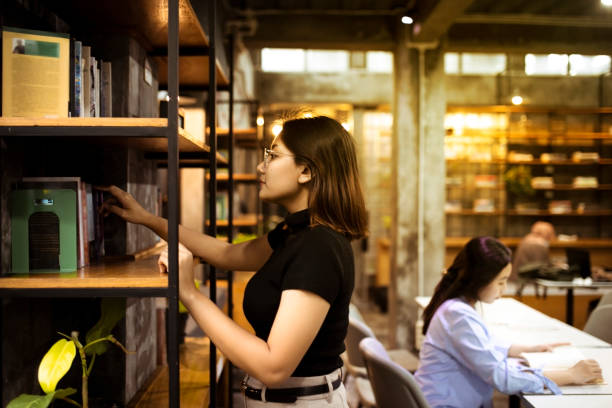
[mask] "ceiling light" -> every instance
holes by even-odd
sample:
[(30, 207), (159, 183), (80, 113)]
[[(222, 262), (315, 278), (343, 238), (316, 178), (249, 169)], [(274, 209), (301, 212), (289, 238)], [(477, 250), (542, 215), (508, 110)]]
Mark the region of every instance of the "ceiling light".
[(514, 95), (511, 100), (514, 106), (515, 105), (521, 105), (523, 102), (523, 98), (519, 95)]
[(272, 128), (272, 133), (275, 137), (278, 136), (281, 132), (283, 128), (283, 126), (279, 124), (275, 124)]
[(257, 127), (258, 126), (263, 126), (264, 124), (264, 118), (262, 116), (258, 116), (256, 120)]
[[(404, 24), (412, 24), (414, 22), (413, 18), (412, 18), (408, 16), (404, 16), (401, 18), (401, 22)], [(604, 1), (612, 1), (612, 0), (601, 0)]]

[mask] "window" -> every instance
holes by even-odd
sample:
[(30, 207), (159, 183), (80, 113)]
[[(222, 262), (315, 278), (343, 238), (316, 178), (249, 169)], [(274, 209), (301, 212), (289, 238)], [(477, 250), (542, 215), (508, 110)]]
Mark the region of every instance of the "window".
[(263, 48), (261, 52), (261, 62), (262, 70), (268, 72), (303, 72), (305, 68), (305, 53), (303, 49), (283, 49)]
[(611, 66), (611, 60), (610, 56), (606, 55), (586, 56), (578, 54), (571, 54), (569, 57), (570, 75), (574, 76), (577, 75), (599, 75), (609, 73)]
[(311, 72), (342, 72), (348, 70), (349, 62), (349, 55), (348, 51), (328, 50), (306, 50), (306, 71)]
[(368, 51), (366, 55), (366, 62), (367, 70), (371, 72), (389, 73), (393, 72), (393, 56), (391, 52), (377, 51)]
[(460, 74), (459, 59), (459, 53), (451, 52), (447, 52), (444, 56), (444, 68), (446, 74)]
[(528, 75), (567, 75), (568, 69), (568, 54), (550, 54), (546, 55), (540, 54), (526, 54), (525, 59), (525, 73)]
[(461, 53), (461, 73), (466, 74), (495, 75), (505, 71), (507, 62), (505, 54), (466, 53)]
[(444, 56), (444, 68), (446, 74), (486, 75), (495, 75), (505, 71), (507, 64), (507, 58), (505, 54), (497, 53), (465, 53), (447, 52)]

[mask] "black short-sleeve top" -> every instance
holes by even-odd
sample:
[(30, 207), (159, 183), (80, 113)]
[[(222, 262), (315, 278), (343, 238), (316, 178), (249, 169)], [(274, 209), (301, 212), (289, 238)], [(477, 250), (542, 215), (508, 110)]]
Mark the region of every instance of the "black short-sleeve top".
[(340, 355), (345, 349), (344, 342), (348, 326), (348, 317), (349, 305), (354, 285), (354, 262), (352, 249), (349, 241), (346, 237), (326, 226), (319, 225), (311, 226), (308, 209), (290, 215), (268, 234), (268, 241), (273, 249), (273, 253), (265, 264), (251, 279), (247, 285), (243, 302), (244, 314), (260, 339), (267, 340), (279, 306), (282, 291), (294, 289), (308, 291), (320, 296), (330, 304), (330, 308), (324, 321), (313, 342), (294, 372), (291, 376), (312, 376), (326, 374), (342, 366)]

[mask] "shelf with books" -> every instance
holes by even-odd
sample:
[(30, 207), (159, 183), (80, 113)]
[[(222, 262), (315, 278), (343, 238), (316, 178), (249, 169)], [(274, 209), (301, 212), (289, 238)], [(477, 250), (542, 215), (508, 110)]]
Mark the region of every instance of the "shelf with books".
[(135, 260), (127, 255), (124, 260), (112, 260), (80, 268), (73, 273), (8, 274), (0, 277), (0, 294), (7, 295), (7, 290), (11, 290), (11, 296), (16, 296), (25, 291), (34, 296), (43, 291), (47, 292), (47, 296), (66, 296), (66, 289), (78, 290), (81, 296), (91, 295), (100, 296), (111, 296), (117, 293), (115, 289), (130, 290), (131, 296), (164, 296), (168, 285), (168, 275), (159, 272), (156, 260), (152, 258), (139, 260)]
[[(234, 217), (233, 224), (234, 227), (254, 227), (258, 225), (259, 220), (257, 214), (245, 214)], [(229, 225), (227, 220), (220, 219), (216, 221), (218, 227), (226, 227)], [(209, 222), (207, 220), (206, 225), (209, 225)]]
[[(582, 239), (562, 241), (564, 240), (555, 240), (550, 243), (551, 248), (568, 248), (566, 247), (582, 248), (612, 249), (612, 239), (606, 238), (580, 238)], [(445, 246), (448, 248), (462, 248), (472, 237), (445, 237)], [(513, 248), (517, 246), (523, 237), (502, 237), (497, 238), (503, 243), (508, 246)]]
[[(605, 167), (612, 164), (612, 107), (548, 107), (487, 105), (489, 106), (447, 106), (445, 152), (447, 168), (447, 220), (447, 236), (476, 235), (525, 235), (533, 222), (542, 216), (554, 223), (559, 233), (593, 238), (604, 237), (612, 224), (612, 195), (612, 176)], [(505, 209), (496, 220), (496, 225), (473, 225), (471, 204), (475, 209), (500, 208)], [(497, 185), (504, 186), (498, 190), (485, 188), (487, 178), (497, 177)]]
[[(233, 176), (233, 180), (236, 182), (257, 182), (258, 178), (256, 174), (236, 173)], [(220, 182), (226, 182), (230, 179), (229, 178), (228, 174), (217, 174), (217, 181)], [(208, 180), (210, 179), (209, 175), (207, 175), (206, 179)]]
[[(114, 65), (112, 73), (124, 73), (149, 91), (142, 93), (142, 87), (131, 88), (131, 83), (112, 82), (126, 95), (113, 93), (113, 98), (125, 96), (123, 101), (137, 108), (114, 118), (68, 118), (62, 119), (0, 118), (0, 136), (2, 140), (2, 185), (8, 187), (25, 175), (38, 176), (75, 175), (87, 180), (105, 180), (123, 187), (132, 186), (135, 197), (149, 210), (156, 205), (157, 172), (152, 159), (148, 162), (142, 152), (163, 155), (167, 164), (168, 153), (173, 154), (173, 140), (176, 135), (181, 159), (186, 155), (210, 167), (209, 155), (216, 148), (177, 127), (177, 121), (157, 118), (157, 93), (159, 81), (164, 85), (170, 75), (170, 84), (189, 85), (185, 73), (195, 68), (198, 84), (214, 83), (220, 87), (229, 86), (220, 39), (206, 36), (203, 23), (210, 16), (208, 27), (214, 27), (216, 2), (191, 2), (187, 0), (149, 0), (89, 2), (71, 0), (43, 1), (32, 4), (9, 0), (3, 25), (32, 25), (25, 28), (44, 30), (56, 28), (76, 37), (75, 41), (88, 40), (105, 59), (106, 53), (115, 55), (129, 66)], [(16, 275), (6, 274), (0, 277), (0, 293), (5, 300), (3, 309), (12, 304), (9, 298), (30, 297), (56, 298), (135, 297), (158, 297), (167, 299), (168, 313), (159, 327), (166, 328), (169, 375), (166, 379), (169, 391), (164, 400), (163, 406), (178, 407), (179, 393), (177, 272), (171, 263), (171, 274), (160, 274), (154, 259), (140, 260), (124, 259), (118, 262), (108, 262), (82, 267), (74, 272)], [(3, 356), (4, 371), (0, 365), (0, 400), (5, 403), (2, 383), (18, 385), (3, 389), (14, 393), (24, 389), (22, 378), (30, 372), (13, 370), (24, 356), (13, 357)], [(168, 198), (169, 230), (173, 232), (178, 218), (177, 169), (173, 164), (168, 173)], [(48, 327), (38, 328), (26, 322), (17, 322), (21, 317), (21, 311), (13, 316), (3, 310), (0, 317), (11, 322), (0, 322), (0, 328), (18, 324), (34, 336), (45, 337)], [(11, 256), (5, 256), (12, 244), (5, 241), (7, 230), (2, 227), (2, 272), (11, 271)], [(109, 398), (117, 398), (118, 405), (128, 405), (127, 385), (117, 378), (118, 387), (126, 386), (124, 390), (109, 394)], [(178, 99), (177, 87), (169, 86), (170, 112), (172, 119)], [(138, 246), (141, 232), (129, 236), (120, 230), (119, 238)], [(2, 210), (7, 206), (9, 188), (2, 188)], [(138, 381), (145, 381), (149, 372), (139, 367)], [(219, 167), (228, 164), (217, 152), (214, 157)], [(212, 62), (213, 68), (201, 70), (200, 63)], [(45, 15), (51, 26), (43, 26), (39, 15)], [(215, 380), (210, 383), (210, 396), (214, 401)], [(210, 87), (209, 92), (214, 106), (216, 87)], [(146, 311), (155, 316), (155, 305), (148, 304)], [(58, 155), (62, 148), (72, 144), (78, 146)], [(169, 246), (177, 245), (176, 235), (171, 234)], [(6, 229), (8, 212), (0, 211)], [(11, 336), (2, 335), (5, 350)], [(137, 320), (149, 319), (149, 313), (142, 313)], [(146, 349), (145, 356), (155, 355), (155, 350)], [(137, 391), (142, 384), (133, 383), (130, 388)], [(151, 59), (160, 63), (157, 72)], [(130, 148), (114, 148), (116, 143)], [(126, 230), (134, 225), (121, 225)]]
[(445, 213), (447, 215), (467, 215), (488, 216), (494, 216), (503, 215), (506, 213), (502, 210), (482, 211), (481, 211), (470, 209), (463, 209), (459, 210), (446, 210)]
[(558, 217), (568, 216), (575, 217), (593, 217), (612, 216), (612, 209), (593, 210), (575, 211), (576, 210), (564, 212), (560, 211), (553, 211), (536, 209), (530, 210), (524, 209), (526, 210), (507, 210), (505, 214), (512, 216), (540, 216), (551, 217), (549, 216)]

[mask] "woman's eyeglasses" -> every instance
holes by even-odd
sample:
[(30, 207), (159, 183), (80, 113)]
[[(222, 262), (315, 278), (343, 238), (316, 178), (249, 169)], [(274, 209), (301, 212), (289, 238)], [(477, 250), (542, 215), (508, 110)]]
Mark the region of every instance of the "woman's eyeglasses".
[(274, 151), (268, 148), (264, 148), (264, 157), (263, 159), (264, 167), (267, 167), (271, 161), (278, 157), (278, 156), (282, 156), (295, 157), (295, 155), (284, 153)]

